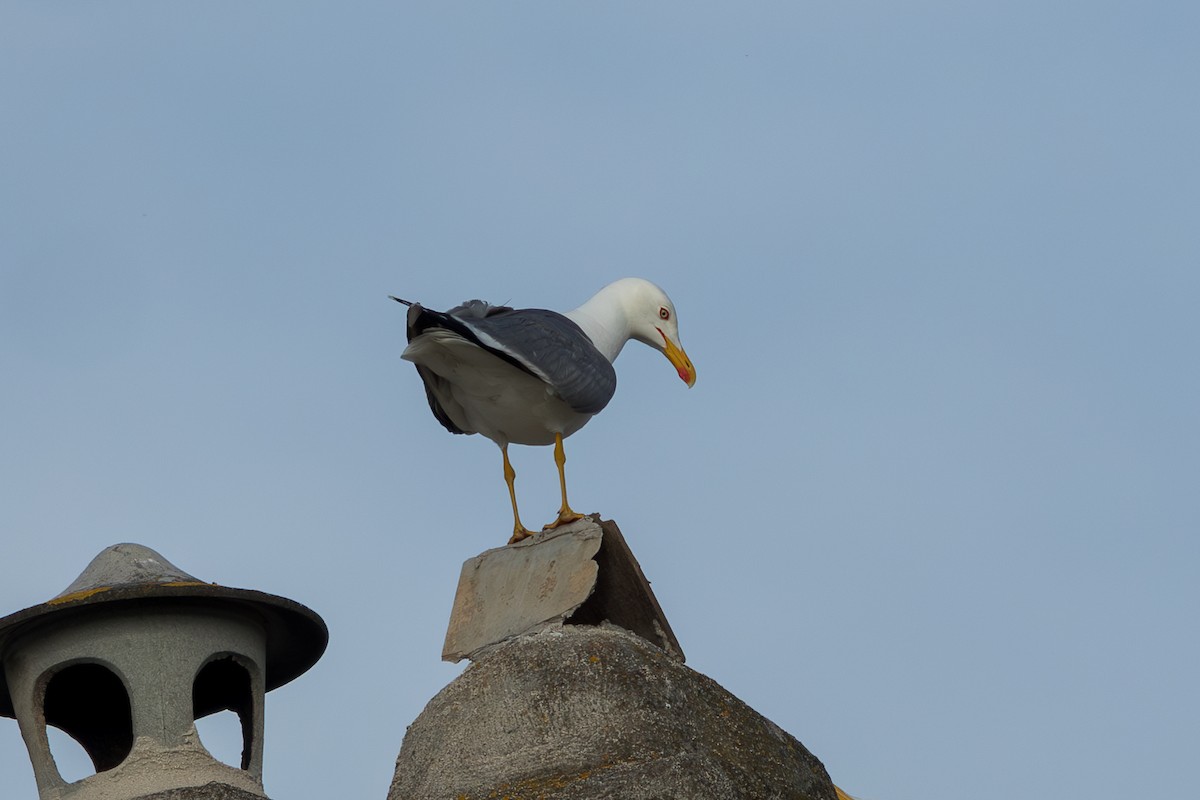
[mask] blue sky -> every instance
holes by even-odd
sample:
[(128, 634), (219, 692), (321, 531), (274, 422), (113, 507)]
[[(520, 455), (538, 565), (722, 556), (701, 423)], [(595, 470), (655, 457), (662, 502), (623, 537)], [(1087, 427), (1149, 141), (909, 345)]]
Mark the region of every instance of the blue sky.
[[(843, 3), (10, 3), (0, 7), (0, 435), (0, 614), (40, 602), (64, 588), (103, 546), (140, 541), (202, 579), (281, 594), (321, 612), (333, 631), (328, 655), (306, 676), (268, 696), (266, 792), (278, 798), (384, 797), (406, 725), (461, 668), (438, 660), (460, 562), (505, 540), (511, 523), (497, 449), (481, 437), (449, 437), (429, 414), (415, 370), (402, 360), (403, 314), (388, 293), (443, 307), (471, 298), (567, 310), (621, 275), (647, 276), (671, 293), (699, 380), (689, 392), (658, 353), (626, 347), (613, 404), (566, 444), (573, 504), (619, 522), (695, 667), (806, 743), (844, 788), (868, 800), (1046, 797), (1187, 796), (1200, 732), (1198, 601), (1200, 198), (1197, 8), (1173, 2)], [(559, 501), (550, 449), (513, 448), (525, 522), (549, 521)], [(36, 796), (17, 725), (0, 719), (0, 772), (11, 797)]]

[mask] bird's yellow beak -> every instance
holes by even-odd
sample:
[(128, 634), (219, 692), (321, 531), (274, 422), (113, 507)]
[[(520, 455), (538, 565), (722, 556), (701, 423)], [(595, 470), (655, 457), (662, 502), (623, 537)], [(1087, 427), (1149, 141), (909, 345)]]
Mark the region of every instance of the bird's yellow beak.
[(696, 381), (696, 371), (685, 351), (675, 343), (660, 330), (664, 340), (664, 352), (667, 358), (677, 370), (680, 378), (691, 388)]

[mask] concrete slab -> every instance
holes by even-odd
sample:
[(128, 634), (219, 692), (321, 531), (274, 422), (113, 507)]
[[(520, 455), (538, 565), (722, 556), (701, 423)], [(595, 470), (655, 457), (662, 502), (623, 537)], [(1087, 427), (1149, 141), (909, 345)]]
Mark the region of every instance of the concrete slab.
[(464, 562), (441, 658), (456, 662), (466, 658), (474, 660), (498, 646), (517, 637), (566, 624), (592, 625), (615, 624), (641, 636), (683, 661), (683, 654), (649, 585), (616, 524), (593, 515), (556, 530), (540, 533), (519, 543), (487, 551)]
[(562, 621), (584, 603), (595, 587), (598, 567), (593, 559), (601, 546), (602, 528), (586, 519), (556, 530), (538, 534), (520, 543), (486, 551), (463, 564), (442, 656), (443, 660), (458, 662), (490, 646)]

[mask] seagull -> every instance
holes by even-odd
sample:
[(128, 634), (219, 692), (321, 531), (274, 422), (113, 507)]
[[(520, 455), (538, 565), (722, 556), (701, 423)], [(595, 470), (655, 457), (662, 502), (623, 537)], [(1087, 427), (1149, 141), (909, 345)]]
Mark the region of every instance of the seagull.
[(407, 307), (407, 346), (401, 358), (416, 364), (433, 416), (452, 434), (482, 434), (499, 445), (515, 523), (510, 545), (533, 535), (520, 520), (515, 490), (515, 472), (508, 457), (508, 444), (554, 446), (562, 499), (558, 517), (542, 529), (550, 530), (583, 517), (571, 509), (567, 499), (563, 440), (579, 430), (608, 404), (616, 390), (615, 360), (628, 340), (640, 341), (663, 353), (689, 388), (696, 382), (696, 370), (680, 344), (676, 309), (664, 291), (648, 280), (625, 278), (609, 284), (576, 309), (563, 313), (540, 309), (516, 309), (473, 299), (442, 313), (390, 295)]

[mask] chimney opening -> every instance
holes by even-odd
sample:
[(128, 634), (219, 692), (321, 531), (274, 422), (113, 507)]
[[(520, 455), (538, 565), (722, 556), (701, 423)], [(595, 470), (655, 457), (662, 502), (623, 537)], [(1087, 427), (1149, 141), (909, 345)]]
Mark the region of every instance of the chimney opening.
[[(253, 707), (254, 703), (250, 673), (237, 656), (226, 654), (210, 660), (197, 674), (193, 684), (193, 716), (197, 726), (197, 730), (206, 749), (219, 760), (232, 764), (237, 763), (243, 771), (250, 768), (254, 728)], [(240, 738), (240, 757), (230, 758), (224, 757), (237, 751), (235, 742)]]
[(90, 758), (97, 773), (111, 770), (123, 762), (132, 750), (134, 740), (130, 699), (124, 683), (112, 670), (99, 663), (79, 663), (57, 670), (47, 682), (43, 702), (45, 724), (60, 730), (80, 745)]

